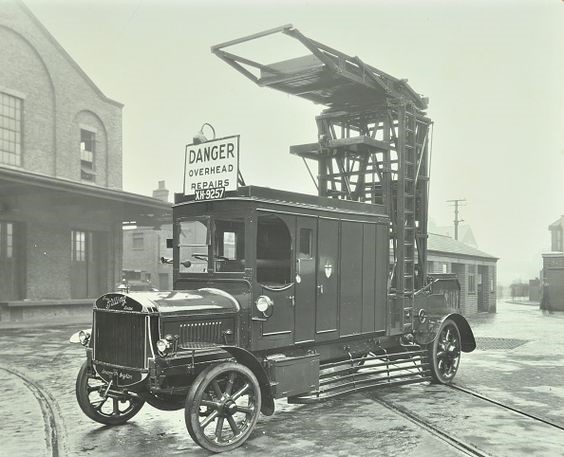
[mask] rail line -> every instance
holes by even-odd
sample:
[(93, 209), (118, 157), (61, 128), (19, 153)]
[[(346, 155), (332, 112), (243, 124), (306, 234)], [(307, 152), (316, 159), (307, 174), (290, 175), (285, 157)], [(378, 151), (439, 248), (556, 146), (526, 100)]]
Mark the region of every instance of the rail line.
[[(447, 433), (410, 411), (409, 409), (385, 400), (381, 398), (371, 398), (386, 408), (393, 411), (402, 417), (419, 426), (432, 435), (467, 455), (474, 457), (492, 457), (488, 453), (466, 442)], [(546, 419), (505, 404), (474, 391), (457, 385), (452, 384), (446, 387), (448, 387), (468, 395), (472, 396), (499, 407), (541, 423), (558, 429), (564, 431), (564, 426)]]
[(46, 445), (50, 453), (51, 457), (62, 457), (65, 455), (60, 437), (60, 431), (57, 426), (56, 414), (49, 396), (45, 393), (39, 385), (22, 374), (10, 368), (0, 367), (0, 369), (20, 379), (31, 392), (39, 403), (44, 423)]
[(403, 407), (384, 400), (380, 398), (371, 398), (386, 408), (393, 411), (402, 417), (408, 420), (422, 428), (430, 434), (467, 455), (474, 457), (492, 457), (492, 455), (481, 450), (472, 445), (450, 435), (439, 428), (427, 422), (407, 409)]
[(477, 392), (471, 390), (454, 384), (448, 386), (453, 389), (475, 397), (521, 415), (543, 423), (556, 428), (560, 430), (564, 431), (564, 426), (561, 425), (546, 419), (527, 412), (521, 410), (517, 408), (504, 404), (499, 401), (490, 398)]

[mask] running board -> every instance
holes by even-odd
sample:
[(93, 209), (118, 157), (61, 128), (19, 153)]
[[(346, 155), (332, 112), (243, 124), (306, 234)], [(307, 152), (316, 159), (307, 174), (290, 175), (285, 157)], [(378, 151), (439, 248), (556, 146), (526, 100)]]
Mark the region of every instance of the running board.
[(319, 384), (319, 390), (296, 396), (288, 397), (288, 403), (297, 404), (310, 404), (360, 391), (381, 387), (386, 387), (425, 382), (431, 380), (429, 364), (426, 350), (417, 349), (396, 353), (370, 354), (366, 356), (320, 365)]

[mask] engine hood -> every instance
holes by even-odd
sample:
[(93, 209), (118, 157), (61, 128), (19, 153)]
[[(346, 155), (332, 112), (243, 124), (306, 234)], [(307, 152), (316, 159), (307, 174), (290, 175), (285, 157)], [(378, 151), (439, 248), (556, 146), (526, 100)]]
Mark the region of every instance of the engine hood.
[(240, 306), (236, 299), (228, 293), (219, 289), (207, 288), (192, 290), (158, 291), (149, 291), (125, 293), (111, 293), (105, 294), (96, 300), (94, 307), (98, 309), (117, 311), (122, 311), (156, 313), (171, 315), (228, 313), (235, 313), (240, 310)]

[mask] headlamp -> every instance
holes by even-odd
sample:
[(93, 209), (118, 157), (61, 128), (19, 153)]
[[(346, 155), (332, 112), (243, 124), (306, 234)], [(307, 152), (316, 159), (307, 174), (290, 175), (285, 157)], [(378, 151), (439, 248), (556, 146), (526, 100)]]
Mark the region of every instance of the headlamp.
[(255, 304), (258, 311), (262, 313), (265, 317), (270, 317), (271, 314), (272, 316), (273, 301), (267, 296), (263, 295), (258, 297)]
[(83, 346), (87, 346), (89, 343), (90, 337), (91, 335), (89, 331), (85, 330), (81, 330), (78, 334), (78, 337), (80, 342)]
[(164, 356), (168, 351), (171, 347), (170, 342), (165, 339), (159, 339), (156, 343), (157, 350), (158, 350), (160, 354)]
[(159, 339), (156, 343), (157, 350), (159, 351), (160, 355), (165, 356), (171, 349), (173, 345), (174, 339), (172, 335), (167, 334), (163, 339)]

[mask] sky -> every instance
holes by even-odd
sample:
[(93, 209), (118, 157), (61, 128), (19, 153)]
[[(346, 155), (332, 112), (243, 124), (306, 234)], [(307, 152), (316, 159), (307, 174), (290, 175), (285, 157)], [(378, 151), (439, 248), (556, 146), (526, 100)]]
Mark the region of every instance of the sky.
[[(108, 97), (123, 103), (123, 189), (149, 196), (161, 179), (173, 193), (181, 191), (184, 148), (205, 121), (213, 125), (218, 137), (241, 134), (240, 167), (247, 183), (314, 194), (315, 189), (300, 158), (288, 155), (290, 145), (317, 141), (315, 118), (323, 106), (255, 85), (210, 53), (211, 45), (290, 23), (309, 37), (354, 56), (398, 78), (406, 78), (416, 91), (430, 98), (428, 113), (434, 123), (430, 194), (430, 217), (436, 225), (451, 225), (455, 214), (447, 200), (466, 198), (460, 217), (471, 227), (480, 249), (499, 258), (497, 282), (504, 284), (537, 276), (541, 267), (541, 253), (551, 249), (548, 225), (564, 214), (564, 1), (552, 0), (432, 1), (428, 0), (362, 1), (181, 1), (159, 0), (86, 1), (26, 0), (27, 5), (65, 49)], [(284, 59), (287, 49), (277, 42), (267, 40), (254, 51), (268, 63)], [(296, 57), (308, 52), (297, 50)]]

